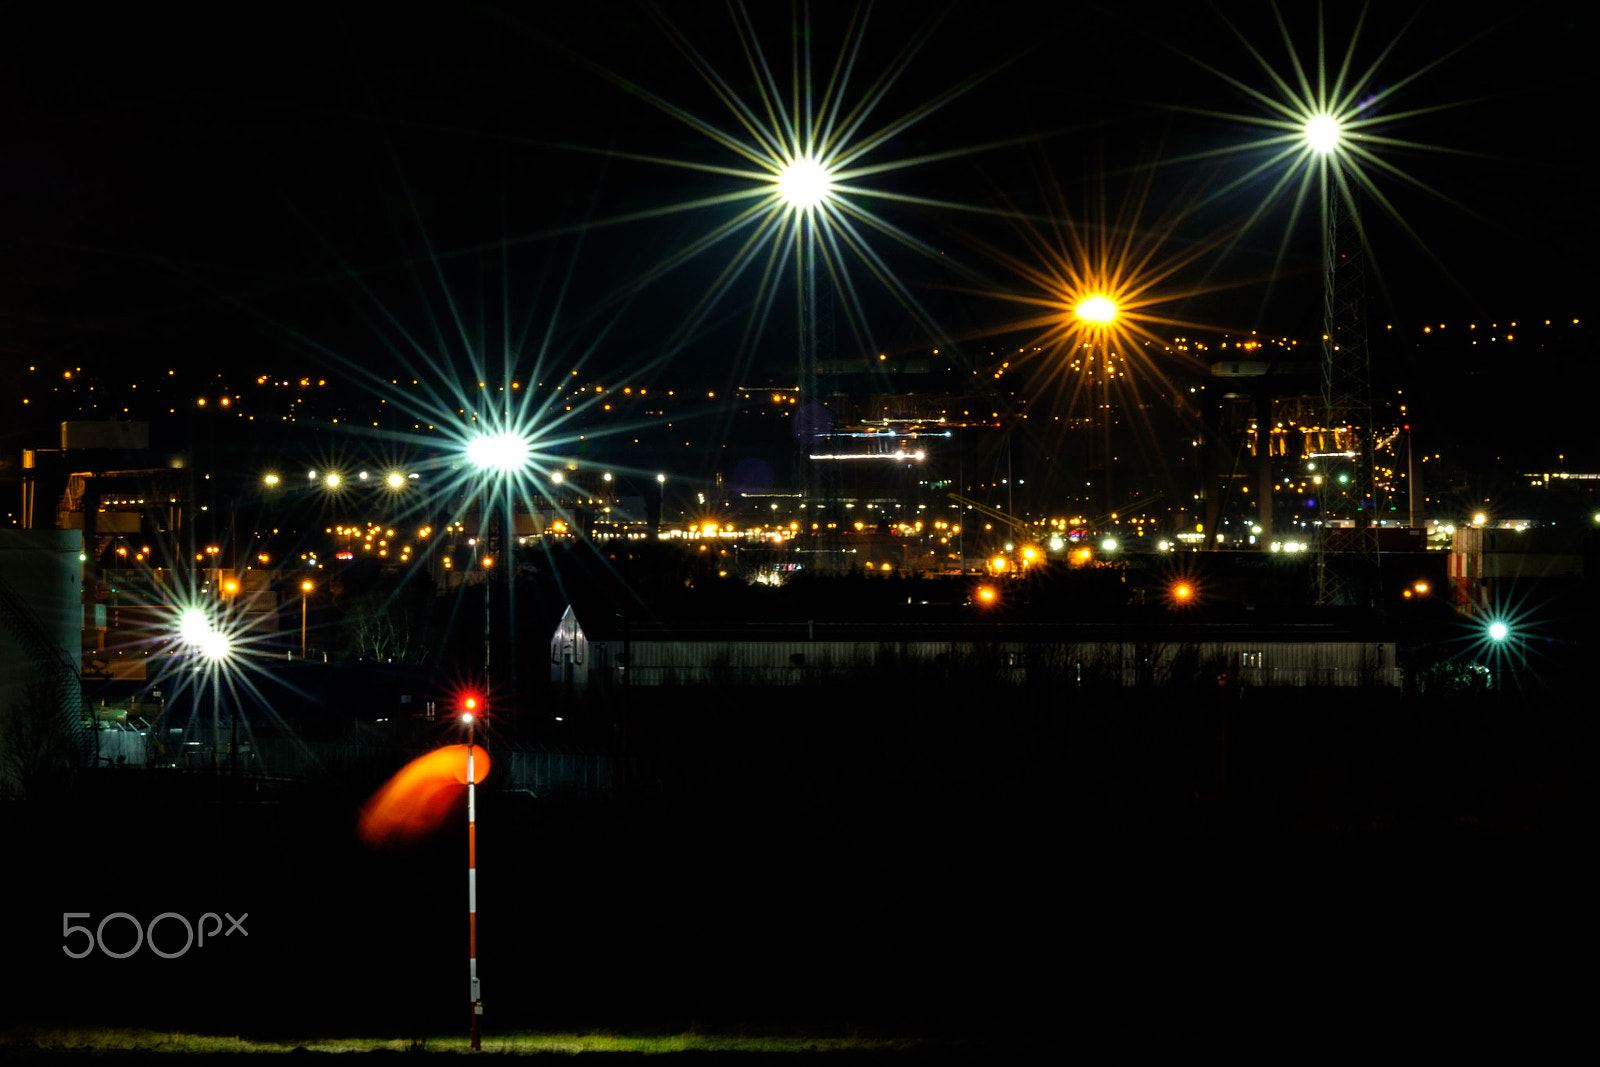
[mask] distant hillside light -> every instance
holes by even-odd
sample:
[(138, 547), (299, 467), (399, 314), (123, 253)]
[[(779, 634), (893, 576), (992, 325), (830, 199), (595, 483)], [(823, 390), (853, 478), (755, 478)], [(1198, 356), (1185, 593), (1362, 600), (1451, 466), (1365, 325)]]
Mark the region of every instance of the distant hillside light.
[(791, 207), (797, 210), (808, 210), (829, 197), (832, 190), (832, 177), (828, 169), (813, 157), (803, 156), (788, 163), (777, 175), (777, 187), (779, 195)]
[(1338, 119), (1329, 114), (1317, 114), (1307, 121), (1304, 130), (1308, 146), (1317, 153), (1325, 154), (1334, 150), (1340, 142), (1342, 130)]
[(1079, 318), (1096, 323), (1109, 323), (1115, 319), (1117, 312), (1116, 303), (1104, 296), (1093, 296), (1084, 300), (1075, 307), (1074, 312)]

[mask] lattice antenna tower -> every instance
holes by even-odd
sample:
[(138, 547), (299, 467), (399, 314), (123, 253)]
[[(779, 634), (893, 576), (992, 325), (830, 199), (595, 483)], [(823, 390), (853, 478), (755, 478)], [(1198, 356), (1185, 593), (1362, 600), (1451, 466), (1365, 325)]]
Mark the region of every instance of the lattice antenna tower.
[[(1377, 598), (1379, 569), (1371, 380), (1371, 364), (1365, 306), (1365, 247), (1357, 203), (1330, 184), (1327, 197), (1327, 224), (1324, 234), (1324, 316), (1322, 370), (1325, 439), (1332, 444), (1317, 464), (1323, 478), (1318, 497), (1322, 525), (1317, 541), (1317, 602), (1323, 605), (1370, 603)], [(1329, 532), (1338, 521), (1353, 521), (1354, 528), (1341, 537), (1348, 565), (1335, 569), (1329, 553)]]

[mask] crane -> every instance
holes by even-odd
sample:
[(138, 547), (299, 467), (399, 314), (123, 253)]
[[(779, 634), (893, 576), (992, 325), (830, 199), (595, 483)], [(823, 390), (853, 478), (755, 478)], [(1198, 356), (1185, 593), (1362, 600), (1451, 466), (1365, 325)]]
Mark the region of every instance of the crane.
[(956, 493), (952, 492), (945, 494), (951, 499), (964, 506), (1010, 526), (1020, 534), (1029, 537), (1033, 537), (1033, 532), (1026, 521)]
[(1096, 517), (1085, 524), (1085, 530), (1093, 531), (1099, 528), (1109, 521), (1115, 520), (1125, 514), (1136, 512), (1160, 500), (1164, 495), (1164, 491), (1159, 490), (1154, 493), (1139, 499), (1114, 511), (1108, 512)]

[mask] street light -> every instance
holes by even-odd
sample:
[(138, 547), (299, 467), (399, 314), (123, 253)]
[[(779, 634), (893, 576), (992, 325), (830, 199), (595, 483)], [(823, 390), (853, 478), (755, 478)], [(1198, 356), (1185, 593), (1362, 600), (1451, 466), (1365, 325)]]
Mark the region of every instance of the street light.
[[(191, 606), (179, 612), (178, 633), (180, 642), (199, 657), (207, 669), (216, 670), (228, 661), (233, 653), (233, 637), (226, 629), (218, 625), (209, 611), (197, 606)], [(212, 702), (212, 724), (211, 739), (213, 770), (219, 770), (217, 747), (219, 693), (214, 691)], [(238, 726), (238, 714), (236, 710), (231, 719), (232, 738), (230, 760), (233, 769), (237, 770)]]

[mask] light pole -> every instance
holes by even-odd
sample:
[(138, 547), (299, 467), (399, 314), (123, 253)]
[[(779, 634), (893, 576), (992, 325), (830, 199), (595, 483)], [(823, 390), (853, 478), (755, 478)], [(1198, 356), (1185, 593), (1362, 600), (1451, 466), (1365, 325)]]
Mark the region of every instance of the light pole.
[[(214, 672), (233, 654), (233, 638), (216, 624), (210, 613), (199, 607), (189, 607), (181, 612), (178, 623), (179, 639)], [(212, 728), (210, 736), (214, 772), (220, 772), (220, 763), (217, 752), (219, 727), (218, 714), (220, 695), (215, 684), (212, 700)], [(234, 752), (229, 755), (236, 770), (238, 720), (236, 712), (231, 725)]]
[[(1097, 453), (1088, 465), (1089, 469), (1101, 471), (1101, 510), (1110, 515), (1117, 507), (1112, 484), (1112, 465), (1113, 457), (1111, 427), (1112, 417), (1112, 349), (1119, 309), (1115, 301), (1103, 293), (1094, 293), (1083, 298), (1073, 308), (1077, 326), (1088, 340), (1092, 359), (1095, 347), (1099, 349), (1101, 384), (1098, 410), (1092, 411), (1091, 416), (1096, 432), (1089, 449)], [(1096, 401), (1092, 390), (1088, 401), (1092, 404)], [(1008, 494), (1011, 480), (1007, 477)]]
[[(469, 441), (466, 451), (468, 460), (484, 479), (508, 476), (521, 469), (529, 458), (528, 444), (522, 437), (510, 432), (480, 434)], [(478, 536), (483, 545), (484, 621), (484, 648), (483, 679), (487, 687), (490, 668), (492, 627), (492, 568), (495, 495), (491, 492), (479, 497), (480, 518)]]
[(809, 416), (802, 418), (798, 430), (801, 436), (801, 490), (804, 498), (825, 497), (827, 486), (819, 485), (810, 458), (817, 432), (832, 428), (823, 418), (819, 364), (826, 365), (831, 354), (832, 330), (831, 304), (824, 304), (826, 293), (819, 294), (817, 283), (818, 227), (825, 222), (828, 203), (834, 194), (834, 175), (825, 163), (811, 155), (799, 155), (788, 161), (775, 177), (777, 194), (794, 217), (801, 272), (800, 317), (800, 384), (802, 404), (810, 409)]
[[(1345, 424), (1353, 438), (1341, 448), (1336, 440), (1332, 450), (1351, 453), (1353, 476), (1325, 482), (1319, 496), (1322, 524), (1317, 563), (1317, 601), (1323, 605), (1350, 598), (1372, 600), (1378, 593), (1377, 533), (1367, 507), (1376, 509), (1371, 398), (1371, 369), (1364, 317), (1364, 241), (1352, 189), (1345, 188), (1340, 172), (1347, 136), (1339, 116), (1320, 111), (1305, 122), (1302, 136), (1320, 176), (1322, 208), (1322, 248), (1324, 295), (1324, 325), (1322, 343), (1322, 392), (1325, 426), (1330, 433)], [(1353, 543), (1346, 546), (1359, 563), (1354, 589), (1340, 590), (1340, 579), (1328, 569), (1326, 544), (1332, 520), (1340, 513), (1350, 514), (1355, 527)]]

